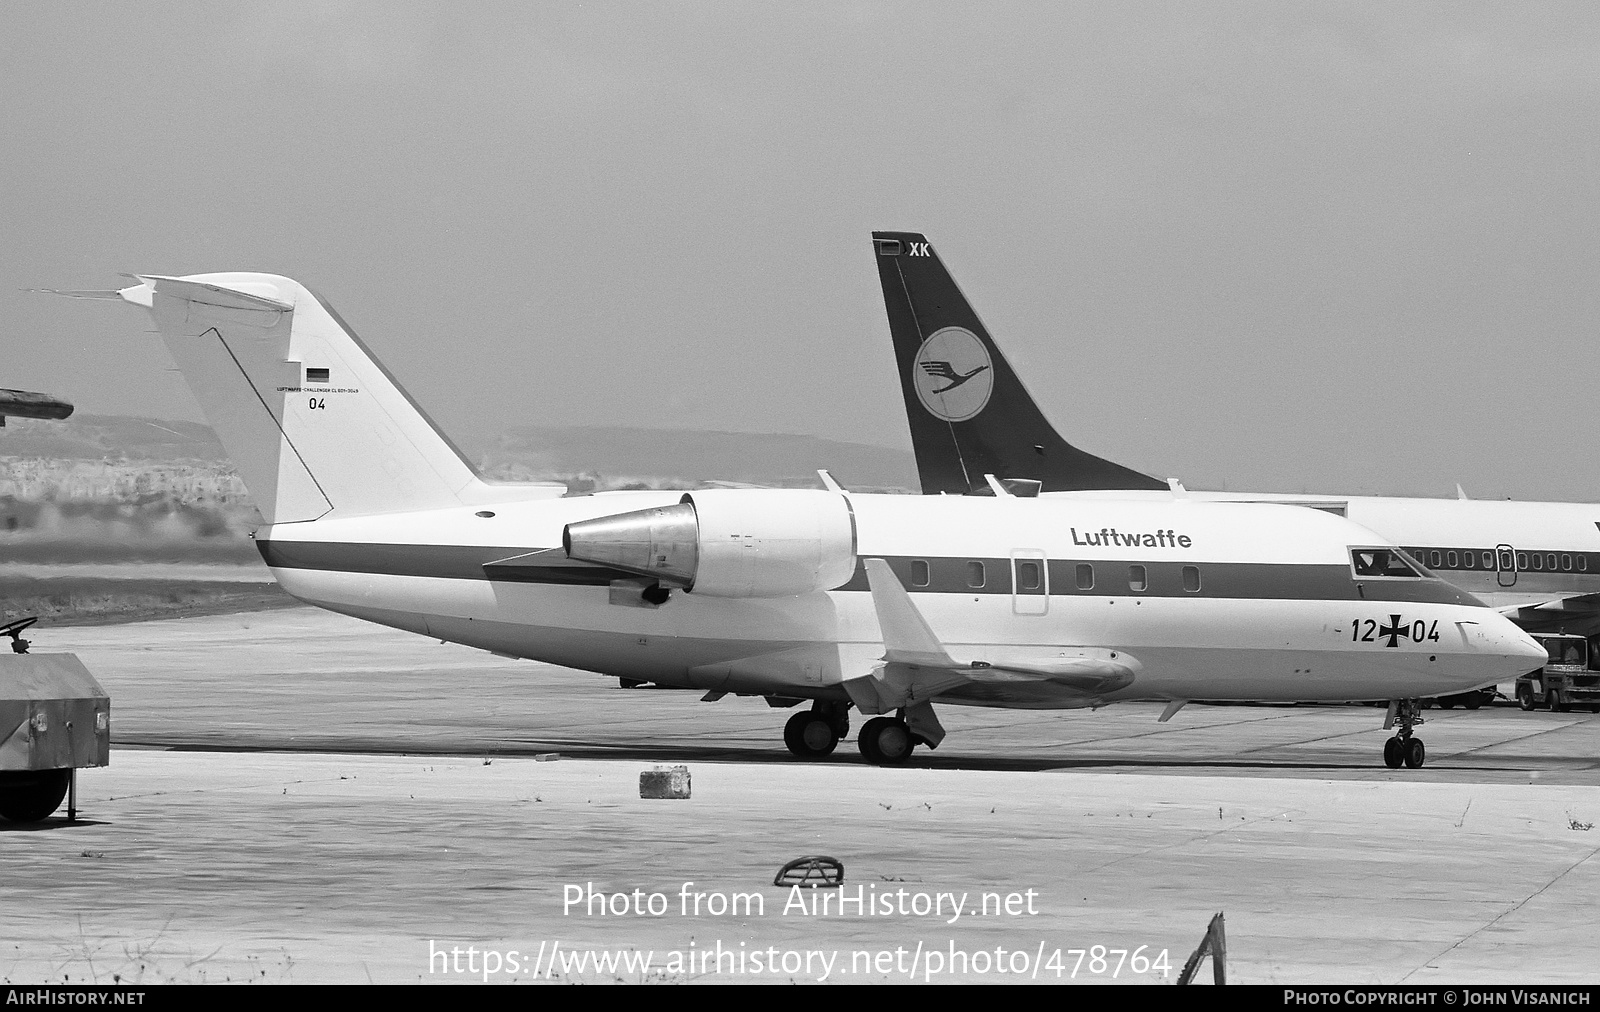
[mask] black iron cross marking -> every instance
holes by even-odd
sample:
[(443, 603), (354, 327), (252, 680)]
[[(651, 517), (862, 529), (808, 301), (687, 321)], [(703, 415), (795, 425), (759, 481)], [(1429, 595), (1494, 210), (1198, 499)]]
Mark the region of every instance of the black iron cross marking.
[(1401, 615), (1394, 614), (1390, 615), (1390, 624), (1382, 627), (1378, 630), (1378, 635), (1388, 637), (1388, 642), (1384, 645), (1391, 648), (1397, 647), (1397, 639), (1401, 637), (1410, 638), (1409, 626), (1401, 622)]

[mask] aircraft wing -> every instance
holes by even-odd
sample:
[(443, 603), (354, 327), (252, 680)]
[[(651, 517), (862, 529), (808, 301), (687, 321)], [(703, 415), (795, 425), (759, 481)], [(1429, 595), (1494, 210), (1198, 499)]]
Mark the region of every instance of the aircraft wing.
[(1583, 594), (1562, 597), (1523, 595), (1487, 595), (1490, 599), (1487, 603), (1501, 614), (1515, 621), (1526, 629), (1541, 631), (1563, 630), (1587, 635), (1600, 631), (1600, 594)]
[(957, 660), (940, 641), (887, 563), (881, 559), (868, 559), (864, 562), (884, 644), (883, 663), (869, 674), (842, 683), (859, 710), (867, 714), (880, 714), (917, 706), (938, 697), (979, 705), (1015, 705), (1050, 708), (1092, 705), (1096, 700), (1133, 682), (1139, 664), (1129, 655), (1091, 649), (1020, 648), (984, 659)]
[(0, 389), (0, 425), (3, 425), (6, 416), (48, 419), (65, 419), (73, 413), (73, 405), (46, 394), (33, 392), (8, 389)]

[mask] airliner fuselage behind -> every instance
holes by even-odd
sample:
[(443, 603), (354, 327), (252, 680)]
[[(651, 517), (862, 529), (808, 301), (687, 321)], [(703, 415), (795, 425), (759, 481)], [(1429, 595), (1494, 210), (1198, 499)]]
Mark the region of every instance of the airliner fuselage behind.
[[(1207, 502), (1273, 502), (1299, 505), (1334, 511), (1400, 545), (1422, 565), (1491, 607), (1515, 612), (1518, 624), (1531, 629), (1563, 629), (1588, 634), (1600, 632), (1600, 504), (1491, 500), (1183, 491), (1180, 495)], [(1049, 493), (1078, 499), (1171, 499), (1172, 493), (1122, 490)]]

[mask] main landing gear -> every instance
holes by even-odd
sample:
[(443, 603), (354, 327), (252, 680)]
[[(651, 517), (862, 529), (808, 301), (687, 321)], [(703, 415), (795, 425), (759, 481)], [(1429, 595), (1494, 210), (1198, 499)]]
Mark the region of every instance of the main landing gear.
[(1385, 765), (1392, 769), (1398, 769), (1403, 765), (1413, 769), (1422, 767), (1427, 753), (1422, 739), (1413, 737), (1413, 726), (1425, 723), (1420, 714), (1420, 701), (1415, 698), (1391, 701), (1389, 713), (1384, 725), (1386, 730), (1398, 722), (1401, 727), (1396, 734), (1385, 742), (1383, 753)]
[[(928, 703), (924, 702), (909, 708), (903, 708), (893, 716), (876, 716), (866, 721), (858, 731), (857, 740), (862, 756), (875, 765), (899, 765), (907, 761), (918, 744), (934, 748), (946, 735)], [(801, 758), (821, 758), (833, 753), (839, 743), (849, 732), (849, 702), (816, 701), (810, 710), (797, 713), (787, 721), (784, 733), (785, 743), (792, 753)]]
[(821, 758), (832, 753), (840, 740), (849, 732), (848, 703), (816, 701), (811, 710), (797, 713), (786, 723), (784, 733), (785, 744), (793, 754), (802, 758)]

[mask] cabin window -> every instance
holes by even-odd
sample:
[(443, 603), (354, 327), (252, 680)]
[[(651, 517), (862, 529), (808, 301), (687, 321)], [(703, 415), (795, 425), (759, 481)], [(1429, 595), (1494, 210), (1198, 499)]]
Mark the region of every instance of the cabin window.
[(1546, 554), (1546, 569), (1554, 572), (1557, 568), (1557, 558), (1554, 553)]
[(1562, 571), (1571, 571), (1572, 567), (1572, 560), (1570, 554), (1561, 554), (1560, 559), (1561, 567)]
[(1182, 570), (1183, 585), (1186, 592), (1197, 593), (1201, 590), (1201, 577), (1199, 568), (1194, 566), (1185, 566)]
[(1017, 566), (1017, 582), (1019, 591), (1038, 591), (1041, 586), (1041, 575), (1040, 564), (1035, 561), (1018, 561)]
[(982, 561), (968, 561), (967, 566), (967, 583), (970, 588), (977, 589), (985, 587), (985, 567)]
[(1464, 568), (1471, 569), (1475, 568), (1476, 562), (1476, 558), (1475, 553), (1468, 551), (1463, 553), (1462, 558)]
[(1531, 557), (1532, 569), (1536, 571), (1541, 571), (1544, 569), (1543, 558), (1540, 554), (1534, 553)]
[(1587, 567), (1587, 558), (1586, 554), (1580, 554), (1577, 558), (1577, 569), (1580, 571), (1586, 571)]
[(913, 560), (911, 564), (911, 575), (913, 587), (928, 587), (931, 581), (929, 563), (924, 560)]
[(1446, 567), (1453, 569), (1458, 567), (1458, 553), (1454, 551), (1448, 551), (1446, 554)]
[[(1351, 552), (1353, 571), (1357, 577), (1397, 578), (1419, 578), (1420, 575), (1399, 550), (1388, 548), (1353, 548)], [(1437, 557), (1439, 553), (1434, 551), (1433, 555)]]
[(1433, 568), (1437, 568), (1441, 566), (1442, 561), (1440, 552), (1434, 549), (1429, 556), (1429, 563)]
[(1078, 589), (1085, 591), (1092, 590), (1094, 586), (1094, 577), (1093, 566), (1089, 564), (1077, 564), (1076, 569), (1076, 584)]
[(1142, 565), (1130, 565), (1129, 570), (1129, 586), (1131, 591), (1141, 592), (1147, 590), (1148, 584), (1146, 567)]
[(1486, 551), (1482, 553), (1482, 568), (1487, 569), (1491, 569), (1495, 568), (1494, 563), (1494, 553)]
[(1528, 568), (1528, 558), (1526, 553), (1518, 552), (1515, 558), (1517, 571), (1526, 571)]

